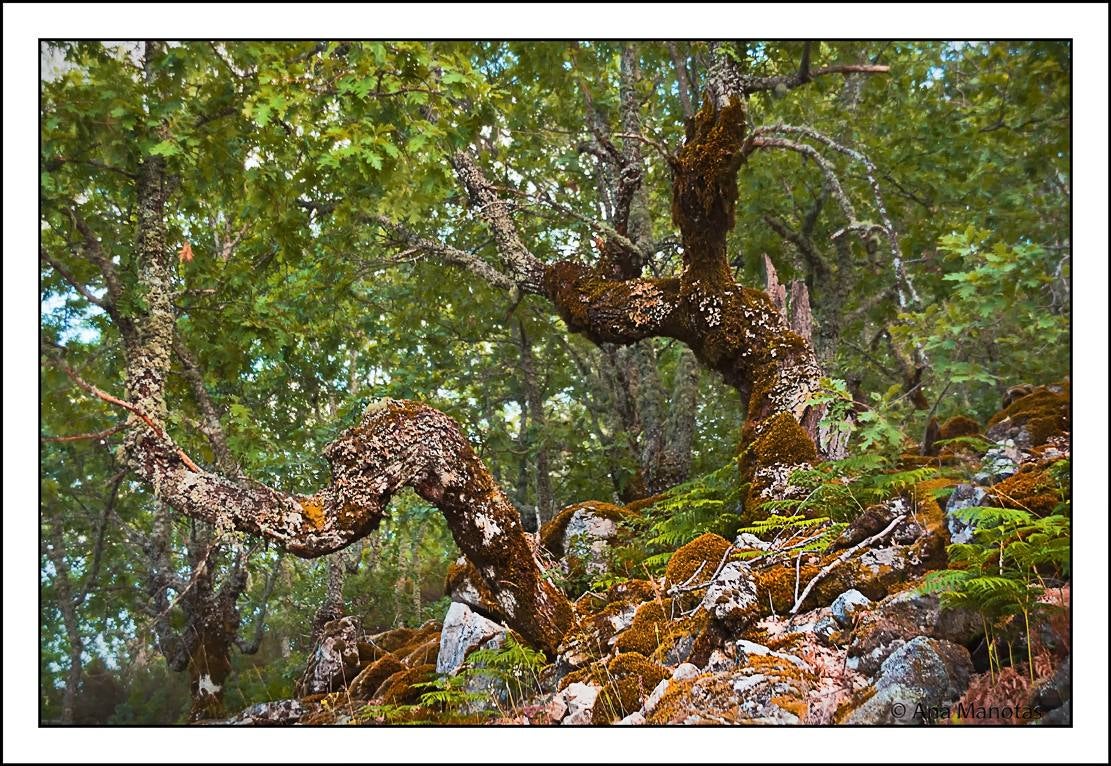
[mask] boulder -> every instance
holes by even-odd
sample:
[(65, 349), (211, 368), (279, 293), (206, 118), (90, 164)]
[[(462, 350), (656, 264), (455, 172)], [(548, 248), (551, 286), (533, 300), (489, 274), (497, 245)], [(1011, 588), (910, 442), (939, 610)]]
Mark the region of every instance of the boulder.
[(850, 589), (837, 597), (831, 605), (832, 618), (842, 627), (846, 628), (851, 627), (853, 620), (853, 614), (872, 606), (873, 602), (856, 589)]
[(983, 488), (972, 484), (962, 484), (957, 486), (949, 498), (945, 509), (946, 521), (952, 543), (967, 543), (971, 541), (974, 531), (973, 525), (961, 518), (959, 512), (967, 508), (980, 506), (988, 491)]
[(342, 687), (355, 678), (360, 669), (359, 639), (362, 633), (359, 621), (354, 617), (349, 616), (327, 622), (324, 626), (318, 644), (311, 654), (304, 674), (298, 686), (298, 696), (305, 696), (333, 691)]
[(445, 617), (440, 637), (439, 651), (436, 657), (436, 673), (455, 675), (463, 665), (467, 655), (473, 650), (490, 643), (492, 639), (505, 636), (507, 628), (476, 613), (464, 603), (452, 602)]
[(717, 620), (735, 629), (743, 626), (758, 616), (759, 608), (756, 584), (749, 567), (741, 562), (728, 562), (708, 586), (701, 605)]
[(260, 726), (277, 725), (290, 725), (296, 723), (306, 714), (307, 709), (299, 700), (288, 699), (260, 703), (250, 706), (226, 722), (232, 725), (256, 725)]
[(874, 684), (874, 693), (849, 712), (842, 722), (853, 725), (912, 724), (934, 721), (949, 706), (955, 703), (967, 688), (973, 671), (971, 659), (966, 648), (950, 642), (919, 636), (900, 647), (884, 660)]
[(577, 682), (568, 685), (560, 694), (567, 708), (567, 713), (560, 723), (564, 725), (588, 725), (592, 723), (593, 708), (600, 690), (596, 685)]
[(942, 609), (939, 594), (923, 594), (911, 589), (886, 598), (870, 610), (857, 614), (848, 648), (847, 666), (868, 675), (876, 673), (884, 661), (898, 648), (917, 636), (924, 636), (969, 646), (983, 632), (982, 623), (977, 613), (964, 609)]

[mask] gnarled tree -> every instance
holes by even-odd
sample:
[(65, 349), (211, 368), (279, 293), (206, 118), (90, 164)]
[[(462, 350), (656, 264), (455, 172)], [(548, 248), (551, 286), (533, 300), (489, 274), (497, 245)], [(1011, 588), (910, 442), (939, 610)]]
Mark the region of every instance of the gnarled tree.
[[(125, 398), (118, 399), (87, 383), (63, 361), (57, 361), (87, 391), (129, 411), (123, 456), (127, 466), (150, 486), (157, 500), (222, 532), (235, 530), (268, 539), (298, 557), (313, 558), (337, 551), (375, 531), (394, 495), (407, 486), (443, 512), (457, 544), (493, 595), (495, 616), (547, 651), (555, 652), (573, 617), (567, 599), (544, 575), (517, 512), (451, 417), (420, 403), (390, 399), (378, 401), (323, 451), (333, 475), (329, 484), (310, 496), (284, 492), (224, 470), (208, 470), (189, 457), (168, 433), (167, 385), (175, 349), (175, 258), (167, 232), (168, 204), (180, 181), (164, 159), (174, 149), (169, 124), (155, 113), (166, 80), (174, 76), (174, 53), (154, 42), (143, 48), (140, 90), (148, 112), (136, 132), (151, 148), (114, 169), (126, 177), (132, 197), (135, 246), (126, 264), (103, 255), (100, 239), (73, 208), (67, 211), (82, 238), (81, 251), (106, 285), (100, 296), (73, 277), (74, 287), (106, 312), (120, 332), (125, 360)], [(810, 69), (807, 56), (797, 75), (762, 79), (745, 75), (724, 45), (715, 49), (701, 108), (689, 118), (685, 142), (674, 155), (662, 147), (671, 171), (671, 217), (681, 239), (682, 269), (675, 276), (645, 277), (647, 238), (639, 195), (643, 181), (641, 148), (610, 155), (617, 170), (613, 221), (598, 225), (603, 234), (598, 263), (540, 260), (525, 243), (512, 217), (513, 207), (490, 182), (471, 148), (457, 149), (448, 159), (457, 179), (496, 244), (502, 271), (471, 252), (422, 236), (385, 215), (363, 212), (360, 220), (385, 228), (417, 252), (470, 270), (498, 288), (546, 297), (570, 328), (600, 345), (627, 346), (652, 338), (672, 338), (684, 344), (702, 364), (739, 391), (746, 406), (742, 462), (752, 512), (759, 497), (784, 484), (789, 467), (835, 453), (837, 448), (819, 430), (822, 409), (811, 402), (821, 373), (809, 341), (795, 332), (765, 292), (735, 282), (726, 241), (735, 221), (738, 171), (756, 151), (767, 148), (799, 149), (747, 125), (746, 97), (755, 91), (796, 87), (824, 74), (886, 71), (870, 64)], [(209, 113), (196, 118), (195, 128), (239, 111), (239, 104), (222, 93)], [(316, 45), (301, 56), (333, 67), (341, 53)], [(639, 134), (633, 113), (626, 111), (627, 146), (655, 142)], [(253, 96), (251, 74), (240, 71), (221, 60)], [(326, 211), (334, 202), (299, 200), (310, 211)], [(848, 229), (871, 232), (852, 217)]]

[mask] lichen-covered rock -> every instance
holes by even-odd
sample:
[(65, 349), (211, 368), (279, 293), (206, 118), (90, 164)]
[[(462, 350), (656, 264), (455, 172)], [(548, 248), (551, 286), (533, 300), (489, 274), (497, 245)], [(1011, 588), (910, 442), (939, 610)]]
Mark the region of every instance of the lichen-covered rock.
[(445, 616), (435, 663), (437, 673), (454, 675), (463, 665), (467, 655), (475, 649), (487, 644), (490, 640), (507, 632), (506, 628), (474, 612), (465, 604), (453, 602)]
[(869, 608), (874, 603), (857, 589), (850, 589), (837, 597), (831, 605), (832, 616), (841, 626), (846, 628), (851, 627), (854, 614), (861, 610)]
[(973, 669), (967, 649), (951, 642), (918, 636), (896, 650), (882, 664), (874, 685), (874, 693), (849, 712), (843, 719), (844, 723), (856, 725), (897, 724), (921, 723), (932, 717), (928, 711), (955, 703), (967, 688)]
[(957, 486), (948, 499), (945, 510), (947, 526), (952, 544), (968, 543), (972, 538), (975, 530), (974, 525), (961, 517), (961, 511), (968, 508), (980, 506), (987, 492), (984, 488), (971, 484), (962, 484)]
[(682, 680), (671, 680), (656, 705), (649, 711), (646, 704), (646, 721), (651, 724), (799, 724), (807, 718), (809, 708), (808, 695), (813, 675), (804, 664), (802, 668), (784, 657), (769, 654), (751, 656), (747, 664), (734, 670), (701, 674)]
[(225, 723), (235, 725), (252, 725), (259, 726), (290, 725), (298, 722), (307, 713), (307, 709), (299, 700), (288, 699), (259, 703), (248, 707)]
[(982, 623), (978, 614), (964, 609), (942, 609), (939, 596), (935, 594), (922, 594), (913, 588), (887, 598), (868, 611), (862, 613), (857, 617), (848, 648), (847, 666), (868, 675), (875, 673), (887, 657), (904, 644), (916, 637), (923, 636), (968, 645), (983, 633)]
[(1066, 381), (1060, 384), (1037, 387), (1027, 394), (1016, 399), (988, 421), (987, 437), (993, 441), (1012, 439), (1019, 448), (1026, 449), (1043, 444), (1051, 437), (1069, 431), (1071, 423), (1070, 407), (1071, 389), (1070, 384)]
[(759, 615), (759, 603), (755, 580), (749, 567), (741, 562), (728, 562), (708, 586), (701, 606), (710, 613), (716, 620), (735, 629), (742, 626)]
[(593, 709), (600, 691), (597, 685), (576, 682), (569, 685), (561, 691), (560, 695), (566, 706), (567, 713), (560, 723), (563, 725), (590, 725), (593, 720)]
[(361, 627), (356, 617), (348, 616), (325, 624), (318, 644), (311, 655), (298, 689), (299, 696), (330, 692), (342, 687), (355, 678), (360, 667), (359, 638), (361, 634)]

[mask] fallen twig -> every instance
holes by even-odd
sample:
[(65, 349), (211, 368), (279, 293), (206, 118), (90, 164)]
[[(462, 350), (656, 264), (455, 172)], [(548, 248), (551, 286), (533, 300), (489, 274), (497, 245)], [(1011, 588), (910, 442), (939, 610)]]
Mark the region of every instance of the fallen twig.
[(849, 559), (858, 551), (884, 538), (900, 523), (907, 518), (905, 513), (896, 517), (884, 530), (864, 540), (850, 548), (820, 570), (808, 584), (791, 609), (789, 613), (793, 615), (797, 613), (805, 600), (815, 585), (835, 568)]

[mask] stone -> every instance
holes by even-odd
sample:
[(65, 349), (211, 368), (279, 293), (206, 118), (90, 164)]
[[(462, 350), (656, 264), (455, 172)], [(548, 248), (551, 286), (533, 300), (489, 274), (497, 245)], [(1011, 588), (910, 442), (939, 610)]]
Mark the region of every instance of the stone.
[[(1018, 469), (1019, 464), (1023, 462), (1027, 456), (1016, 446), (1016, 442), (1012, 437), (998, 440), (995, 446), (987, 451), (982, 459), (981, 468), (973, 477), (974, 482), (979, 485), (989, 485), (997, 483), (1014, 474)], [(991, 439), (993, 431), (989, 430), (988, 435)]]
[(742, 627), (757, 615), (758, 602), (756, 585), (750, 568), (742, 562), (728, 562), (709, 584), (701, 605), (710, 613), (713, 618), (734, 628)]
[[(737, 664), (735, 659), (728, 657), (725, 653), (720, 650), (714, 650), (711, 654), (705, 668), (708, 672), (719, 672), (731, 669)], [(677, 667), (676, 672), (679, 672)]]
[(594, 513), (589, 507), (583, 507), (573, 513), (564, 530), (563, 541), (564, 558), (578, 560), (587, 575), (603, 574), (608, 568), (607, 557), (610, 540), (617, 535), (617, 523), (611, 518)]
[(250, 706), (226, 722), (233, 725), (290, 725), (296, 722), (305, 715), (307, 711), (304, 705), (297, 700), (288, 699), (284, 700), (264, 702)]
[(636, 711), (617, 722), (617, 725), (630, 725), (634, 726), (643, 725), (646, 721), (644, 714), (639, 711)]
[(773, 657), (790, 662), (801, 670), (808, 671), (810, 669), (806, 662), (797, 656), (773, 650), (766, 646), (746, 640), (738, 640), (735, 645), (738, 654), (739, 664), (748, 664), (752, 656)]
[(970, 542), (975, 531), (973, 525), (960, 518), (958, 512), (969, 507), (978, 507), (987, 494), (987, 489), (971, 484), (962, 484), (957, 486), (949, 498), (945, 509), (946, 521), (952, 543), (957, 544)]
[(845, 718), (844, 723), (856, 725), (912, 724), (925, 722), (929, 710), (942, 708), (956, 703), (967, 688), (973, 671), (972, 663), (967, 649), (951, 642), (918, 636), (896, 649), (882, 664), (874, 684), (875, 693), (860, 704)]
[(866, 675), (874, 675), (886, 658), (908, 641), (918, 636), (925, 636), (968, 646), (983, 633), (982, 623), (977, 613), (966, 609), (942, 609), (939, 594), (923, 594), (911, 589), (885, 598), (869, 610), (860, 613), (856, 616), (848, 648), (847, 666)]
[(652, 713), (655, 709), (663, 696), (668, 690), (670, 683), (668, 679), (664, 679), (659, 682), (642, 706), (642, 710), (645, 715)]
[(358, 618), (347, 616), (325, 623), (318, 643), (310, 657), (298, 688), (299, 696), (331, 692), (343, 687), (357, 676), (360, 668), (359, 640), (362, 633)]
[(1032, 698), (1032, 706), (1043, 712), (1055, 710), (1071, 702), (1071, 655), (1063, 660), (1052, 677), (1038, 686)]
[(467, 605), (457, 602), (452, 602), (445, 616), (436, 663), (436, 673), (455, 675), (463, 665), (467, 655), (470, 651), (490, 643), (493, 638), (505, 636), (507, 628), (474, 612)]
[[(697, 666), (691, 663), (684, 662), (677, 666), (672, 672), (671, 678), (675, 680), (682, 680), (696, 676), (701, 672)], [(715, 650), (711, 656), (711, 663), (715, 655), (721, 655), (722, 658), (726, 656), (718, 650)], [(725, 658), (731, 665), (734, 664), (732, 660)]]
[(600, 691), (596, 685), (577, 682), (568, 685), (561, 693), (569, 711), (562, 721), (562, 725), (590, 725), (592, 721), (592, 710)]
[(831, 605), (832, 617), (843, 628), (851, 627), (853, 622), (853, 615), (858, 611), (872, 606), (873, 602), (856, 589), (851, 589), (839, 595)]
[(765, 551), (769, 549), (770, 544), (765, 542), (753, 534), (745, 532), (738, 535), (734, 541), (734, 546), (740, 550), (752, 549)]
[(824, 616), (817, 620), (813, 625), (811, 630), (821, 643), (828, 646), (833, 643), (834, 639), (840, 628), (836, 620), (831, 616)]

